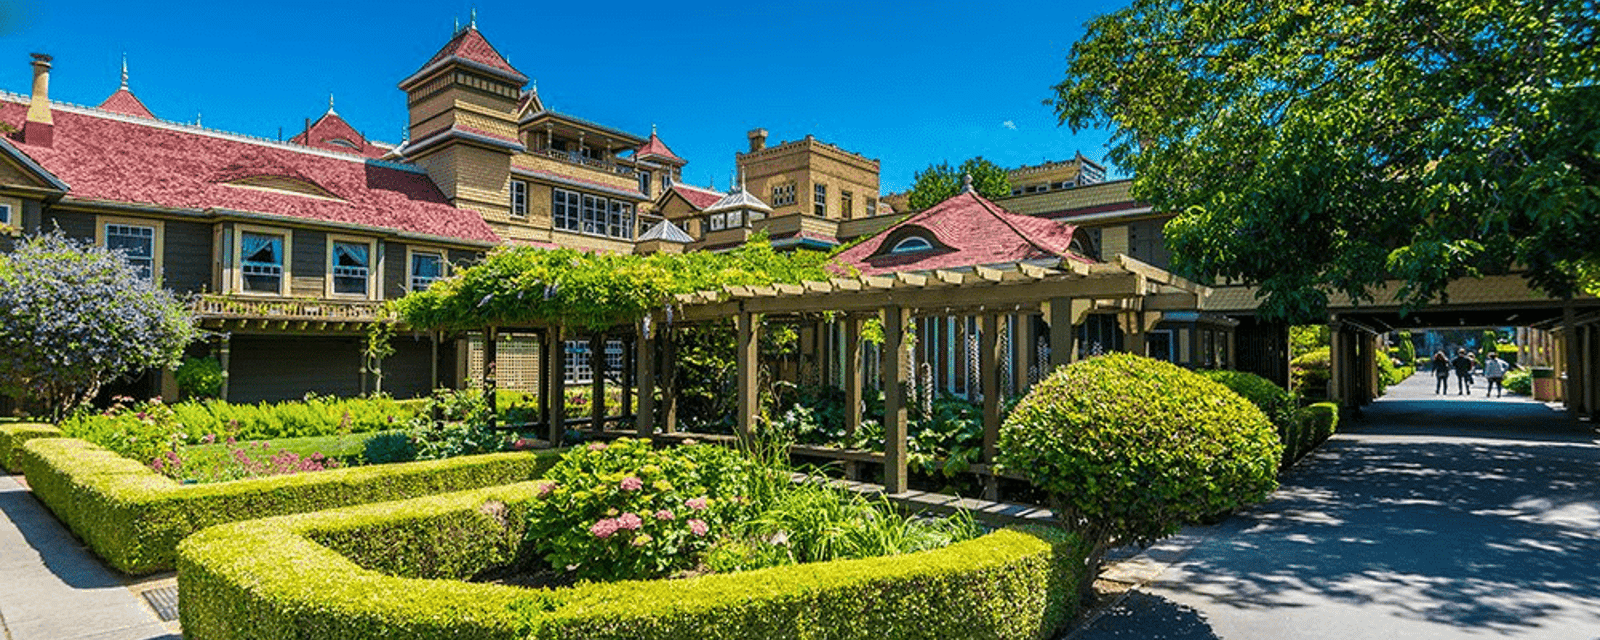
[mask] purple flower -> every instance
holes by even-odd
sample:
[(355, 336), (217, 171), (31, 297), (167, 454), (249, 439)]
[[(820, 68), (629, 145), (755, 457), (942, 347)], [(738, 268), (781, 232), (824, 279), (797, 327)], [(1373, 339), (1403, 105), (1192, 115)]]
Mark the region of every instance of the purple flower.
[(657, 520), (666, 521), (674, 520), (675, 516), (672, 511), (663, 509), (656, 512), (654, 516)]
[(635, 491), (640, 490), (643, 486), (642, 480), (639, 477), (629, 476), (621, 480), (620, 487), (623, 491)]
[(632, 531), (638, 530), (642, 525), (642, 520), (637, 514), (631, 513), (624, 513), (616, 519), (617, 525), (619, 528)]
[(697, 536), (705, 536), (709, 530), (709, 526), (704, 521), (697, 519), (690, 519), (688, 522), (691, 532)]
[(608, 538), (618, 531), (619, 525), (618, 520), (609, 518), (598, 521), (590, 527), (591, 534), (598, 538), (603, 539)]
[(708, 499), (705, 497), (701, 497), (687, 500), (684, 504), (689, 508), (696, 511), (702, 511), (708, 508)]

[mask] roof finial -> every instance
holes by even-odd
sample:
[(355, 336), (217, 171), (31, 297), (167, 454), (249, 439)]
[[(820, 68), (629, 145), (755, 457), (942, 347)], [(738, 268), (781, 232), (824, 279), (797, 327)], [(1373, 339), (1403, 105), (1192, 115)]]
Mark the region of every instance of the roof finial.
[(474, 6), (470, 11), (470, 19), (469, 28), (476, 30), (476, 9)]
[(656, 136), (657, 134), (657, 125), (654, 123), (652, 123), (652, 136)]
[(454, 16), (454, 24), (453, 28), (452, 35), (457, 34), (461, 31), (461, 27), (459, 19), (459, 16)]
[(973, 179), (972, 174), (968, 173), (963, 175), (963, 182), (962, 193), (969, 193), (974, 192)]
[(203, 128), (202, 113), (197, 110), (197, 115), (195, 125), (198, 128)]
[(330, 91), (328, 102), (328, 108), (327, 115), (337, 115), (334, 109), (334, 93)]
[(127, 56), (125, 51), (122, 56), (121, 73), (121, 84), (120, 88), (123, 90), (128, 90), (128, 75)]

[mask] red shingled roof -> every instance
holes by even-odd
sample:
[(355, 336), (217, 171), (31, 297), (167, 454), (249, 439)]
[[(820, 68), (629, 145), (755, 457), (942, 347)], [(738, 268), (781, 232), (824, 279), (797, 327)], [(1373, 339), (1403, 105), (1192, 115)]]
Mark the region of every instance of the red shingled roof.
[(652, 130), (649, 140), (635, 151), (634, 158), (643, 158), (647, 156), (652, 156), (679, 163), (687, 163), (683, 159), (675, 155)]
[(726, 195), (712, 190), (674, 183), (672, 189), (697, 209), (702, 210), (714, 204)]
[[(369, 143), (359, 132), (339, 115), (330, 109), (307, 129), (288, 140), (293, 143), (329, 150), (356, 154), (371, 158), (381, 158), (387, 150)], [(349, 144), (340, 144), (337, 140)]]
[(486, 65), (493, 68), (519, 75), (523, 75), (510, 65), (482, 35), (474, 25), (459, 32), (448, 42), (441, 49), (423, 68), (427, 67), (447, 58), (454, 57)]
[[(1060, 257), (1086, 262), (1091, 260), (1075, 252), (1071, 246), (1076, 229), (1073, 225), (1012, 213), (973, 192), (964, 192), (913, 216), (838, 254), (837, 258), (842, 263), (854, 266), (866, 275), (903, 271), (915, 271), (1017, 262), (1033, 259)], [(889, 254), (890, 242), (897, 243), (912, 235), (919, 235), (930, 241), (934, 249), (899, 255)]]
[(125, 115), (149, 118), (155, 118), (152, 112), (126, 87), (122, 87), (107, 98), (98, 108)]
[[(53, 146), (47, 147), (18, 143), (16, 147), (71, 186), (69, 197), (181, 209), (220, 209), (276, 215), (320, 222), (361, 225), (396, 231), (490, 243), (500, 240), (477, 213), (453, 207), (425, 174), (353, 156), (339, 157), (193, 130), (158, 122), (128, 122), (113, 116), (55, 109)], [(336, 200), (228, 185), (227, 181), (260, 176), (280, 177), (310, 182), (340, 199)], [(27, 106), (7, 100), (0, 102), (0, 120), (20, 129)]]

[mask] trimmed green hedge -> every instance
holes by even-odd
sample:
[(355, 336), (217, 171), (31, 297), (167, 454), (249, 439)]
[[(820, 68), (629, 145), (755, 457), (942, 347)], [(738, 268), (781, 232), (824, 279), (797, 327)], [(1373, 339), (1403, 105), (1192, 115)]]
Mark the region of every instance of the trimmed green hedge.
[(1324, 402), (1310, 405), (1298, 410), (1288, 425), (1278, 425), (1280, 438), (1284, 445), (1283, 456), (1280, 472), (1286, 471), (1297, 461), (1315, 449), (1335, 432), (1339, 417), (1339, 409), (1336, 403)]
[(0, 466), (10, 473), (21, 473), (19, 453), (24, 442), (37, 438), (59, 438), (65, 435), (52, 425), (32, 423), (17, 423), (13, 424), (0, 424)]
[(215, 524), (500, 485), (537, 478), (559, 458), (559, 452), (489, 454), (436, 461), (371, 466), (198, 485), (181, 485), (138, 463), (86, 441), (70, 438), (30, 440), (23, 448), (20, 463), (35, 496), (96, 553), (117, 569), (133, 575), (174, 568), (177, 543), (190, 534)]
[(942, 549), (902, 556), (792, 566), (675, 580), (592, 583), (551, 590), (463, 582), (458, 579), (526, 559), (528, 551), (519, 545), (538, 482), (210, 527), (186, 540), (179, 547), (180, 621), (189, 640), (390, 638), (435, 639), (809, 638), (950, 638), (1047, 639), (1075, 615), (1086, 547), (1059, 529), (1007, 529)]

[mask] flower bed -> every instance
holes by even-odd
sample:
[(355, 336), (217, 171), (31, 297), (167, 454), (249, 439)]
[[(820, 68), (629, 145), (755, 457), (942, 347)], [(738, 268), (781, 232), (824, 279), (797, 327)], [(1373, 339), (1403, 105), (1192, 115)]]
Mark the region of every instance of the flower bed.
[(119, 571), (138, 574), (173, 568), (176, 545), (187, 535), (214, 524), (518, 482), (538, 477), (558, 459), (554, 452), (493, 454), (436, 461), (373, 466), (200, 485), (182, 485), (138, 463), (86, 441), (73, 438), (32, 439), (23, 446), (19, 462), (36, 497), (96, 553)]
[(17, 423), (15, 424), (0, 424), (0, 466), (12, 473), (21, 473), (19, 453), (24, 442), (37, 438), (54, 438), (65, 437), (59, 429), (49, 425), (33, 423)]
[(586, 583), (566, 589), (530, 589), (462, 581), (487, 570), (528, 560), (525, 530), (545, 482), (529, 483), (224, 525), (207, 529), (182, 542), (179, 549), (180, 620), (190, 640), (273, 638), (412, 638), (493, 639), (534, 638), (1050, 638), (1074, 615), (1085, 550), (1071, 535), (1052, 529), (1007, 529), (937, 550), (893, 557), (829, 562), (671, 580)]

